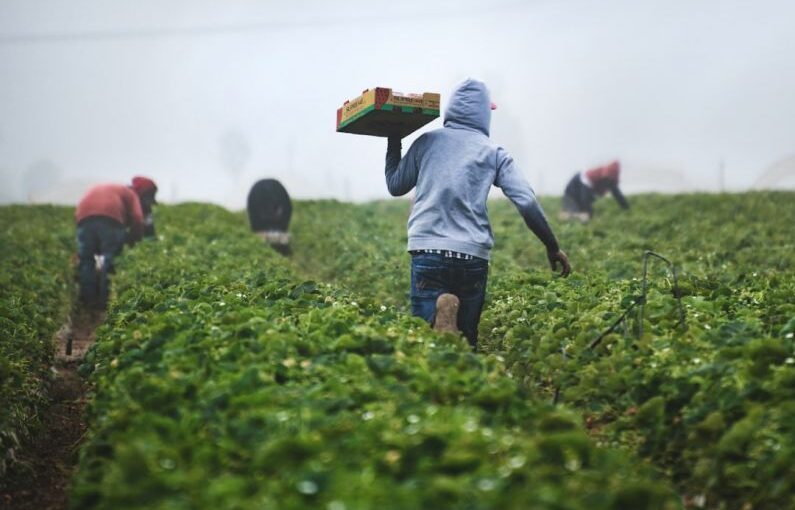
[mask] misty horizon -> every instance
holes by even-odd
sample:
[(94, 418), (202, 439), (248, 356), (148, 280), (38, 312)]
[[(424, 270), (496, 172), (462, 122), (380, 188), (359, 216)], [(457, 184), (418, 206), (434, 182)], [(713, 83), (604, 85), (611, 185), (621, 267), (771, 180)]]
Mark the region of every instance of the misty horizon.
[[(11, 0), (0, 3), (0, 148), (0, 203), (24, 202), (74, 203), (88, 186), (100, 182), (128, 182), (133, 175), (147, 175), (158, 181), (161, 202), (206, 201), (240, 209), (251, 185), (264, 176), (280, 179), (293, 197), (364, 201), (390, 197), (382, 180), (386, 140), (334, 132), (335, 109), (367, 88), (384, 86), (405, 92), (440, 92), (444, 106), (455, 84), (467, 76), (485, 80), (498, 107), (492, 118), (491, 138), (511, 152), (528, 180), (540, 195), (560, 195), (572, 174), (616, 158), (622, 162), (622, 189), (633, 192), (734, 191), (795, 188), (795, 34), (791, 29), (795, 6), (786, 1), (707, 2), (612, 0), (595, 5), (587, 0), (514, 2), (403, 2), (398, 12), (387, 2), (365, 13), (348, 2), (326, 3), (306, 0), (281, 6), (265, 2), (240, 5), (208, 0), (171, 2), (168, 9), (150, 0), (130, 4), (81, 0), (40, 4)], [(417, 135), (443, 125), (440, 118), (403, 141), (404, 151)]]

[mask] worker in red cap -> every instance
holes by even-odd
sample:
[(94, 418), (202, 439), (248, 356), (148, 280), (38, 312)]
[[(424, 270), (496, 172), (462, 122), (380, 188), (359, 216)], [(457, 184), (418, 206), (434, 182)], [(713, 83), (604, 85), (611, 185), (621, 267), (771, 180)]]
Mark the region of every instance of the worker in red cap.
[(609, 191), (622, 209), (629, 209), (629, 203), (618, 187), (620, 170), (620, 162), (613, 161), (608, 164), (577, 173), (568, 183), (563, 196), (563, 205), (560, 218), (567, 220), (574, 219), (585, 222), (589, 221), (594, 215), (593, 204), (598, 197), (604, 195)]
[(114, 258), (120, 254), (125, 243), (132, 245), (141, 239), (144, 233), (145, 222), (142, 204), (147, 202), (150, 210), (157, 188), (152, 180), (145, 178), (135, 178), (131, 186), (116, 184), (102, 184), (91, 187), (79, 202), (75, 211), (79, 264), (80, 300), (90, 308), (102, 309), (106, 307), (109, 294), (109, 273), (114, 271)]
[(158, 189), (154, 181), (146, 177), (141, 176), (137, 176), (132, 179), (132, 187), (136, 192), (140, 198), (141, 206), (144, 218), (144, 229), (143, 236), (147, 238), (156, 238), (152, 210), (153, 205), (157, 204), (155, 196)]

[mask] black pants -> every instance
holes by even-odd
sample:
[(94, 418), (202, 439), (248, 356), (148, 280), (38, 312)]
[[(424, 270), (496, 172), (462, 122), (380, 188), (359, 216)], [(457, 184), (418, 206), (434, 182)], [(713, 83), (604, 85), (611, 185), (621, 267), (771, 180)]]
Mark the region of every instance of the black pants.
[[(82, 220), (77, 227), (77, 236), (79, 263), (80, 298), (86, 305), (98, 308), (106, 308), (110, 287), (108, 273), (113, 271), (114, 258), (121, 253), (126, 239), (126, 227), (110, 217), (94, 216)], [(97, 268), (96, 254), (102, 256), (104, 260), (101, 268)]]
[(570, 180), (565, 189), (562, 206), (564, 211), (572, 213), (586, 213), (590, 215), (593, 213), (593, 203), (596, 198), (594, 192), (581, 181), (579, 174), (575, 174), (575, 176)]

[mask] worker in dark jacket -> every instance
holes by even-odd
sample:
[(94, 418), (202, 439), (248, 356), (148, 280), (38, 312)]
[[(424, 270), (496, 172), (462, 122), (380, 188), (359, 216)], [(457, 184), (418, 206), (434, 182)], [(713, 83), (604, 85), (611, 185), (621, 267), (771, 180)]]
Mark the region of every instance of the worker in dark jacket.
[(629, 208), (629, 203), (621, 192), (618, 186), (620, 170), (620, 165), (618, 161), (614, 161), (609, 164), (578, 173), (569, 181), (563, 196), (563, 205), (561, 213), (561, 219), (576, 219), (586, 223), (594, 216), (593, 204), (598, 197), (610, 192), (623, 210)]
[(139, 193), (135, 188), (117, 184), (101, 184), (90, 188), (77, 205), (75, 216), (77, 224), (77, 237), (79, 264), (80, 300), (89, 307), (103, 310), (107, 305), (109, 293), (109, 281), (108, 274), (114, 271), (114, 260), (121, 252), (125, 243), (132, 245), (141, 240), (144, 230), (144, 220)]
[(247, 208), (251, 229), (276, 250), (285, 255), (290, 253), (290, 235), (288, 231), (292, 210), (290, 198), (285, 188), (277, 179), (262, 179), (252, 186), (247, 199)]
[(132, 179), (132, 187), (136, 192), (140, 199), (141, 207), (144, 219), (144, 227), (143, 236), (146, 238), (156, 238), (152, 207), (157, 204), (156, 199), (156, 194), (158, 189), (154, 181), (146, 177), (141, 176), (137, 176)]
[(490, 255), (493, 237), (486, 206), (487, 197), (492, 186), (498, 186), (515, 205), (528, 227), (545, 246), (548, 259), (553, 269), (560, 263), (562, 276), (567, 276), (570, 271), (568, 259), (559, 246), (555, 236), (533, 191), (510, 155), (489, 138), (491, 111), (496, 108), (484, 83), (470, 79), (457, 86), (444, 114), (444, 127), (424, 134), (417, 139), (401, 158), (401, 138), (391, 136), (388, 141), (385, 172), (387, 188), (393, 196), (403, 195), (416, 188), (415, 198), (408, 224), (408, 250), (411, 255), (411, 299), (412, 313), (423, 318), (440, 331), (461, 331), (475, 350), (477, 346), (478, 325), (484, 303)]

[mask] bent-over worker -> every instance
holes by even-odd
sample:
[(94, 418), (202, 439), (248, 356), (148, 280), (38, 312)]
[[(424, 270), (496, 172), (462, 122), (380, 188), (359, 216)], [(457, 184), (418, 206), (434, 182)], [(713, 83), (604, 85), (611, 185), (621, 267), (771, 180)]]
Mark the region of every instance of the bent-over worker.
[(132, 245), (141, 240), (144, 230), (144, 220), (139, 192), (135, 187), (116, 184), (99, 184), (89, 189), (79, 202), (75, 211), (79, 264), (80, 299), (86, 306), (103, 310), (107, 305), (110, 287), (108, 275), (114, 271), (114, 260), (122, 251), (125, 242)]
[(575, 174), (567, 185), (563, 197), (561, 219), (576, 219), (586, 223), (594, 216), (593, 204), (598, 197), (604, 195), (609, 191), (623, 210), (629, 209), (629, 203), (618, 187), (620, 170), (620, 164), (617, 160), (608, 164)]
[(292, 207), (289, 195), (283, 185), (277, 179), (263, 179), (258, 181), (252, 186), (247, 199), (247, 208), (251, 229), (270, 245), (279, 252), (286, 255), (290, 253), (290, 235), (288, 231), (292, 211)]

